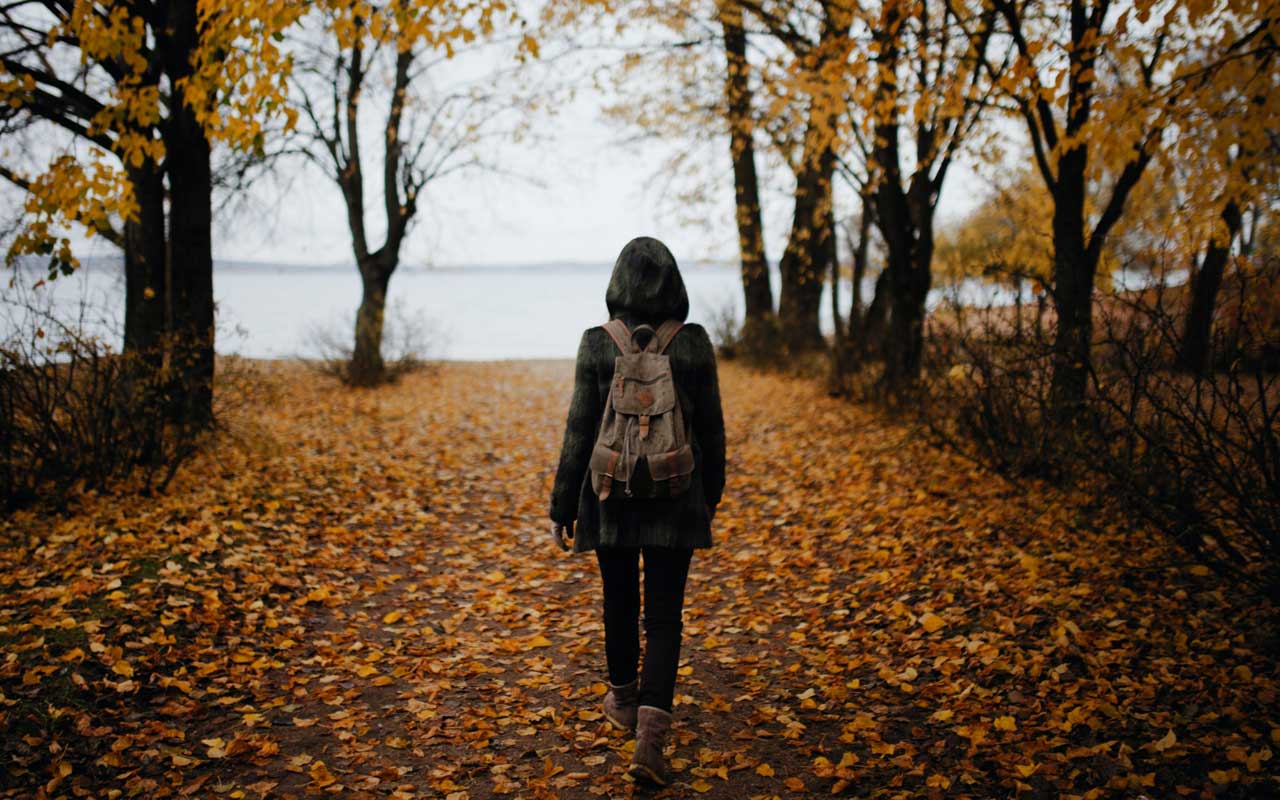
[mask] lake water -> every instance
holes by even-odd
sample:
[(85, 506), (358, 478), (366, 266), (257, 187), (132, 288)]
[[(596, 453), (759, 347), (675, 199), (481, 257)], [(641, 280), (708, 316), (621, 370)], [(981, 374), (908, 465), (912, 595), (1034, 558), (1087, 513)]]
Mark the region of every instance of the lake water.
[[(428, 331), (428, 357), (459, 360), (573, 358), (583, 329), (607, 320), (604, 298), (611, 264), (419, 269), (403, 268), (393, 276), (389, 289), (390, 323), (403, 318)], [(317, 355), (315, 329), (327, 328), (345, 340), (361, 293), (355, 268), (225, 264), (215, 268), (219, 352), (259, 358), (283, 358)], [(35, 289), (26, 289), (40, 274), (25, 269), (19, 285), (4, 290), (6, 317), (0, 324), (6, 333), (14, 329), (12, 301), (27, 291), (32, 299), (50, 306), (60, 319), (73, 319), (86, 307), (86, 326), (117, 346), (122, 339), (123, 277), (118, 265), (102, 259), (85, 265), (75, 275), (58, 279)], [(714, 333), (717, 319), (726, 314), (741, 317), (741, 280), (736, 266), (694, 265), (681, 268), (692, 304), (688, 320), (701, 323)], [(831, 331), (829, 288), (821, 305), (823, 330)], [(841, 308), (847, 308), (851, 287), (847, 281), (841, 288)], [(991, 298), (991, 289), (974, 286), (975, 299)], [(869, 297), (873, 287), (867, 285), (863, 295)]]

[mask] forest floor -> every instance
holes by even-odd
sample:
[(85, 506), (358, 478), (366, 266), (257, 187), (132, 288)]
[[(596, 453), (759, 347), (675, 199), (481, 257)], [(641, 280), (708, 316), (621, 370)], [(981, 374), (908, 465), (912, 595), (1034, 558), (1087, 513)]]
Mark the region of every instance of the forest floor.
[(715, 549), (698, 552), (691, 572), (671, 751), (676, 783), (655, 794), (624, 776), (632, 740), (602, 719), (603, 649), (597, 567), (589, 555), (564, 554), (552, 545), (545, 512), (573, 376), (570, 362), (446, 363), (378, 391), (346, 391), (299, 364), (263, 362), (222, 434), (159, 497), (87, 496), (65, 515), (19, 513), (0, 523), (0, 796), (385, 797), (805, 797), (1259, 797), (1280, 792), (1276, 610), (1187, 561), (1156, 533), (1127, 528), (1104, 510), (1036, 481), (1012, 483), (961, 460), (870, 409), (826, 397), (815, 383), (721, 365), (729, 463), (727, 490), (714, 524)]

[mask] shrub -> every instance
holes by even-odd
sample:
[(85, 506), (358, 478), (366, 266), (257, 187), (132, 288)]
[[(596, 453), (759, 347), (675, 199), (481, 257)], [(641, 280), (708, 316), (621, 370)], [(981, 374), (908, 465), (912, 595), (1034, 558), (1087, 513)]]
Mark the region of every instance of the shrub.
[[(75, 322), (63, 322), (47, 300), (43, 303), (19, 292), (15, 298), (6, 298), (7, 323), (5, 336), (0, 343), (0, 501), (8, 511), (38, 502), (61, 506), (75, 490), (99, 490), (128, 475), (138, 477), (142, 491), (163, 490), (181, 465), (195, 449), (198, 429), (171, 417), (177, 390), (163, 362), (134, 353), (119, 353), (88, 331), (83, 307)], [(170, 358), (181, 348), (170, 348)]]
[(1010, 474), (1029, 474), (1071, 481), (1112, 500), (1136, 521), (1162, 528), (1190, 553), (1221, 571), (1274, 587), (1280, 582), (1280, 376), (1275, 369), (1271, 316), (1258, 313), (1257, 294), (1270, 298), (1266, 270), (1253, 278), (1243, 273), (1225, 285), (1214, 339), (1215, 369), (1204, 377), (1180, 371), (1173, 366), (1182, 331), (1180, 292), (1161, 288), (1101, 297), (1095, 305), (1095, 332), (1090, 386), (1083, 413), (1070, 423), (1056, 423), (1050, 404), (1052, 318), (1038, 319), (1035, 325), (1011, 325), (1013, 309), (947, 307), (930, 326), (919, 412), (934, 435), (958, 450)]
[(712, 341), (721, 357), (727, 360), (737, 358), (741, 353), (742, 322), (736, 291), (723, 296), (720, 302), (709, 310), (707, 328)]

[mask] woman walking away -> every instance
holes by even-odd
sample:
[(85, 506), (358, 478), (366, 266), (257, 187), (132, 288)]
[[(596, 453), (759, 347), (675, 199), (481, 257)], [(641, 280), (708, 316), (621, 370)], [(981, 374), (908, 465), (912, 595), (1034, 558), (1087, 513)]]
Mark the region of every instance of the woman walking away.
[[(605, 296), (610, 322), (584, 331), (577, 354), (574, 387), (550, 507), (553, 537), (564, 550), (572, 540), (574, 552), (596, 551), (602, 582), (608, 691), (603, 700), (605, 716), (618, 728), (636, 730), (636, 744), (630, 770), (634, 777), (661, 785), (669, 784), (663, 750), (670, 725), (681, 638), (684, 592), (693, 549), (711, 547), (710, 524), (722, 494), (725, 474), (725, 441), (714, 350), (706, 331), (697, 324), (684, 324), (690, 306), (685, 287), (672, 253), (657, 239), (639, 237), (625, 245), (615, 264)], [(640, 557), (644, 557), (644, 660), (639, 673)]]

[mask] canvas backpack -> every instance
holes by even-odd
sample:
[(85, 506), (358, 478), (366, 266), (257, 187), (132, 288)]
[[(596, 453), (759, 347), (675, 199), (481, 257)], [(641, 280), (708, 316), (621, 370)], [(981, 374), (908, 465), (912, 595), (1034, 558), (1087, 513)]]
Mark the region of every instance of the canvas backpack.
[[(674, 497), (687, 491), (691, 485), (694, 461), (689, 434), (674, 383), (666, 347), (684, 324), (678, 320), (667, 320), (656, 329), (644, 323), (631, 332), (623, 321), (614, 319), (603, 326), (621, 352), (617, 357), (603, 416), (590, 461), (592, 487), (602, 501), (620, 489), (624, 498)], [(648, 480), (638, 479), (641, 458), (647, 468)], [(637, 343), (637, 338), (647, 333), (649, 338), (642, 349)]]

